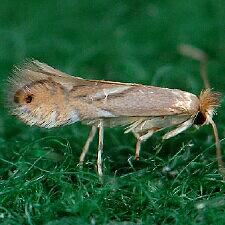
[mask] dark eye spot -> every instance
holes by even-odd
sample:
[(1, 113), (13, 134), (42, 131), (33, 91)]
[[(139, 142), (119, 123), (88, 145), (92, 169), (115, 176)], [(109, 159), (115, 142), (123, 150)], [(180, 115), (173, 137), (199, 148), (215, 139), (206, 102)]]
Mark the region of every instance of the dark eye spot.
[(194, 124), (199, 125), (203, 125), (205, 123), (206, 119), (206, 117), (202, 114), (204, 113), (198, 112), (197, 116), (195, 117)]
[(27, 95), (25, 99), (26, 103), (31, 103), (33, 99), (33, 95)]

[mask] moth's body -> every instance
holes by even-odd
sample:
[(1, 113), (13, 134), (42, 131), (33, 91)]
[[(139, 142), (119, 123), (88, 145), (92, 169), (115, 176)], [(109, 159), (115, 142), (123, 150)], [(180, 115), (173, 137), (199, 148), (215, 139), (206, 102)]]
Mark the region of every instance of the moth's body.
[(173, 129), (164, 135), (165, 139), (172, 137), (185, 130), (195, 123), (200, 125), (210, 122), (208, 121), (212, 116), (214, 107), (218, 106), (218, 93), (213, 93), (209, 90), (202, 92), (199, 98), (194, 94), (176, 89), (172, 89), (136, 84), (105, 81), (93, 80), (86, 80), (78, 77), (74, 77), (61, 72), (37, 61), (32, 61), (16, 71), (15, 76), (10, 79), (11, 91), (8, 97), (8, 102), (11, 109), (12, 113), (29, 125), (35, 125), (47, 128), (62, 126), (80, 121), (93, 126), (80, 158), (81, 164), (98, 127), (99, 129), (98, 170), (99, 174), (102, 175), (101, 166), (101, 154), (103, 142), (103, 126), (113, 127), (121, 125), (127, 127), (126, 132), (133, 132), (137, 139), (136, 152), (136, 158), (139, 158), (140, 145), (142, 141), (150, 137), (153, 133), (169, 127)]

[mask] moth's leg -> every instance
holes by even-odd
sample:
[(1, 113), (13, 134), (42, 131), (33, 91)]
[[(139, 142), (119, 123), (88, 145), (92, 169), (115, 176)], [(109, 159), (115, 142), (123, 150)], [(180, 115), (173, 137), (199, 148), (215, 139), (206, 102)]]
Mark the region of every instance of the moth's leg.
[(138, 156), (140, 155), (141, 143), (149, 138), (153, 135), (154, 131), (155, 130), (149, 130), (147, 133), (141, 136), (140, 134), (136, 133), (134, 133), (134, 135), (136, 138), (137, 139), (135, 153), (135, 159), (138, 160), (139, 160), (140, 157)]
[(138, 133), (134, 133), (134, 135), (137, 141), (136, 143), (135, 152), (135, 160), (139, 160), (140, 157), (139, 157), (141, 145), (140, 135)]
[(100, 122), (98, 127), (99, 129), (99, 140), (98, 145), (97, 160), (97, 171), (99, 176), (102, 176), (103, 175), (102, 168), (102, 160), (103, 144), (103, 124), (104, 123)]
[(175, 130), (170, 131), (163, 136), (163, 139), (168, 139), (175, 136), (184, 131), (193, 125), (194, 118), (193, 120), (192, 116), (190, 119), (177, 126), (177, 128), (173, 129)]
[(140, 119), (136, 121), (129, 125), (126, 129), (124, 133), (128, 133), (132, 131), (134, 131), (135, 128), (140, 125), (143, 121), (143, 119)]
[(82, 152), (79, 159), (79, 165), (82, 166), (86, 155), (89, 149), (89, 147), (94, 138), (95, 134), (96, 134), (97, 128), (96, 126), (92, 126), (91, 130), (84, 146), (82, 150)]

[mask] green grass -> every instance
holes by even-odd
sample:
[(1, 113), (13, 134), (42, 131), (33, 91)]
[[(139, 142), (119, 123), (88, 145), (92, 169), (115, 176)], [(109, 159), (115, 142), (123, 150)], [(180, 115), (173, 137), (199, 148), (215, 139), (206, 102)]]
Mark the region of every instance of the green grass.
[[(106, 129), (104, 142), (104, 182), (99, 181), (95, 171), (97, 140), (93, 143), (82, 171), (77, 165), (80, 152), (88, 134), (89, 128), (78, 124), (51, 130), (29, 127), (9, 115), (4, 107), (3, 94), (0, 95), (0, 224), (44, 224), (48, 225), (75, 224), (116, 224), (120, 225), (145, 224), (225, 224), (225, 185), (217, 169), (212, 129), (208, 125), (198, 130), (194, 128), (169, 140), (163, 142), (159, 133), (143, 144), (140, 163), (133, 160), (135, 140), (132, 135), (123, 134), (122, 128)], [(204, 50), (209, 56), (208, 70), (211, 86), (224, 95), (225, 79), (225, 21), (224, 2), (220, 0), (204, 0), (112, 1), (74, 1), (70, 0), (60, 1), (30, 1), (26, 0), (16, 1), (2, 0), (0, 6), (0, 64), (1, 94), (6, 90), (3, 81), (11, 74), (12, 65), (20, 63), (27, 58), (35, 58), (68, 73), (88, 78), (140, 83), (182, 89), (198, 95), (203, 87), (199, 74), (199, 66), (197, 62), (184, 58), (178, 54), (176, 48), (181, 43), (191, 44)], [(224, 108), (224, 96), (216, 118), (221, 140), (225, 135), (224, 123), (225, 119)], [(220, 141), (224, 150), (224, 141)]]

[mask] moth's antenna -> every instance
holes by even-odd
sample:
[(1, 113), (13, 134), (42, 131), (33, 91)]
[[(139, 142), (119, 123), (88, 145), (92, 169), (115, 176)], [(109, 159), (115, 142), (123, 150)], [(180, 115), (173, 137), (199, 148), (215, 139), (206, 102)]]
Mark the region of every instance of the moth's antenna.
[(217, 127), (215, 123), (209, 115), (208, 118), (207, 118), (209, 122), (212, 126), (214, 134), (215, 139), (216, 151), (216, 156), (218, 163), (218, 168), (220, 172), (224, 179), (225, 179), (225, 172), (224, 163), (222, 159), (222, 155), (220, 141), (219, 139)]
[(178, 47), (178, 52), (182, 55), (193, 59), (199, 61), (200, 65), (200, 74), (204, 83), (205, 89), (209, 89), (210, 87), (208, 79), (206, 66), (207, 64), (208, 58), (206, 53), (200, 49), (187, 44), (180, 44)]
[[(206, 66), (207, 64), (208, 58), (206, 53), (200, 49), (187, 44), (182, 44), (178, 46), (178, 52), (184, 56), (191, 58), (195, 60), (199, 61), (200, 65), (200, 74), (204, 83), (205, 89), (208, 90), (206, 89), (210, 90), (210, 87), (208, 79)], [(218, 168), (220, 172), (223, 177), (224, 180), (225, 178), (225, 172), (224, 163), (222, 159), (222, 155), (220, 142), (219, 138), (218, 131), (217, 127), (211, 116), (207, 116), (207, 119), (208, 121), (212, 126), (215, 139), (216, 151), (216, 156), (218, 163)]]

